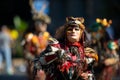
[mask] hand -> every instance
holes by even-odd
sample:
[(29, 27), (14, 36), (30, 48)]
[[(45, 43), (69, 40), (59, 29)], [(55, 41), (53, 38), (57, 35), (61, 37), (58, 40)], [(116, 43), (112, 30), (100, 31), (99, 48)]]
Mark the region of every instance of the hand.
[(46, 75), (44, 71), (42, 70), (37, 70), (37, 73), (35, 77), (35, 80), (45, 80), (46, 79)]
[(88, 74), (89, 73), (85, 72), (81, 74), (80, 75), (80, 76), (83, 80), (87, 80), (88, 78)]

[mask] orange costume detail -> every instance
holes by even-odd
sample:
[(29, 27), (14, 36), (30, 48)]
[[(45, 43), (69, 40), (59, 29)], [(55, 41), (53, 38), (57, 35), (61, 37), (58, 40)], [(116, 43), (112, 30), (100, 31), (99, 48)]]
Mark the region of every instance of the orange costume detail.
[[(49, 39), (49, 35), (50, 36), (48, 32), (44, 32), (43, 35), (38, 36), (32, 33), (28, 33), (26, 36), (26, 43), (28, 46), (26, 47), (28, 47), (28, 51), (34, 55), (37, 53), (40, 53), (46, 48), (48, 39)], [(28, 44), (29, 44), (30, 45), (28, 45)]]

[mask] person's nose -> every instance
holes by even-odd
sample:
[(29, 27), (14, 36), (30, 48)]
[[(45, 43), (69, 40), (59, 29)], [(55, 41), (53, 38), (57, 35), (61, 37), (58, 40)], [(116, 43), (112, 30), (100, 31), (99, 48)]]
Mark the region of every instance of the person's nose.
[(75, 29), (72, 29), (72, 32), (75, 32)]

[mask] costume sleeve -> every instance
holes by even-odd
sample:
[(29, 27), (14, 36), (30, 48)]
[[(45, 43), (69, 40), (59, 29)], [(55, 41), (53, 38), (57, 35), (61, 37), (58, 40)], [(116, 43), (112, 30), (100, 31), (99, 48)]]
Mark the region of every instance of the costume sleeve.
[(41, 53), (40, 58), (39, 59), (41, 64), (43, 65), (47, 65), (53, 62), (59, 58), (61, 57), (59, 56), (62, 56), (64, 52), (64, 50), (62, 50), (59, 46), (59, 44), (51, 44), (53, 45), (48, 45), (45, 51)]

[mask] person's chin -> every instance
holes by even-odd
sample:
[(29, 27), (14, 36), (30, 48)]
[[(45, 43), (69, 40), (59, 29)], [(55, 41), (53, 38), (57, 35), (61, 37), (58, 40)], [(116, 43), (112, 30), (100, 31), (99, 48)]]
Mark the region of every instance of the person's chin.
[(71, 38), (72, 42), (76, 42), (77, 41), (76, 38), (72, 38), (72, 40)]

